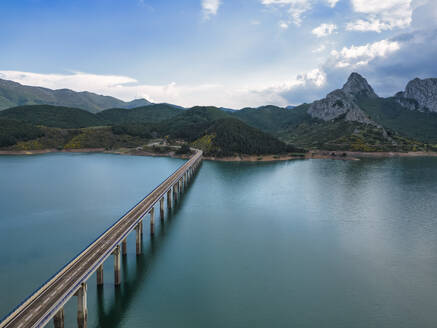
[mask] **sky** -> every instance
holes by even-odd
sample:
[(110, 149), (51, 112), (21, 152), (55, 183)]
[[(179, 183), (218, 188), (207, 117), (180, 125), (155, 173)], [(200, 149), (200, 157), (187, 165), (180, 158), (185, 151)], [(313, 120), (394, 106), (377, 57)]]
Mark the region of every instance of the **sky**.
[(1, 0), (0, 5), (0, 78), (54, 89), (67, 88), (77, 91), (89, 91), (126, 100), (145, 98), (155, 103), (166, 102), (183, 106), (208, 105), (231, 108), (255, 107), (270, 104), (281, 106), (296, 105), (322, 98), (329, 92), (342, 86), (351, 72), (358, 72), (366, 78), (380, 96), (389, 96), (404, 89), (407, 82), (414, 78), (437, 77), (437, 0), (56, 0)]

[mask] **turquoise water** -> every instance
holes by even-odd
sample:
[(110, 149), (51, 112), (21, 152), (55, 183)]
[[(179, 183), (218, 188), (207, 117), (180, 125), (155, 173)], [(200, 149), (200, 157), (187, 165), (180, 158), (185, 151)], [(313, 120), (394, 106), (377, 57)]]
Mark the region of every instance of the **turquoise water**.
[[(94, 276), (89, 280), (89, 327), (397, 327), (437, 327), (437, 321), (437, 159), (431, 158), (350, 161), (311, 160), (270, 163), (228, 163), (204, 162), (197, 176), (174, 211), (168, 214), (164, 224), (158, 224), (156, 236), (150, 240), (145, 224), (144, 255), (136, 257), (133, 233), (128, 242), (128, 255), (122, 262), (123, 283), (119, 289), (113, 286), (112, 258), (105, 263), (105, 284), (102, 290), (96, 289)], [(96, 154), (51, 154), (31, 157), (0, 157), (0, 260), (0, 313), (5, 314), (98, 235), (181, 164), (183, 160)], [(76, 299), (71, 299), (66, 308), (67, 327), (75, 327)]]

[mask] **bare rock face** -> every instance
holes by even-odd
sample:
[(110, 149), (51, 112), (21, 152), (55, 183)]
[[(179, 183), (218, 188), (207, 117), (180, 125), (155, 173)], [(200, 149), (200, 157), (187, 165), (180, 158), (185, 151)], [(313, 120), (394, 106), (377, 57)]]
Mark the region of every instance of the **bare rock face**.
[(338, 89), (330, 93), (323, 99), (316, 101), (309, 106), (308, 113), (313, 117), (327, 121), (332, 120), (344, 115), (346, 120), (367, 124), (377, 125), (373, 121), (369, 119), (365, 112), (361, 110), (356, 101), (357, 97), (369, 97), (373, 98), (378, 97), (365, 79), (357, 73), (352, 73), (342, 89)]
[[(398, 102), (402, 104), (405, 107), (409, 109), (425, 111), (437, 112), (437, 79), (435, 78), (422, 79), (416, 78), (408, 83), (404, 92), (399, 93), (394, 97), (398, 98)], [(417, 101), (417, 105), (414, 107), (415, 103), (411, 100)]]
[(367, 80), (364, 78), (359, 74), (354, 72), (349, 76), (348, 80), (344, 85), (342, 89), (343, 92), (349, 95), (357, 97), (360, 96), (372, 98), (378, 98), (372, 87), (368, 84)]

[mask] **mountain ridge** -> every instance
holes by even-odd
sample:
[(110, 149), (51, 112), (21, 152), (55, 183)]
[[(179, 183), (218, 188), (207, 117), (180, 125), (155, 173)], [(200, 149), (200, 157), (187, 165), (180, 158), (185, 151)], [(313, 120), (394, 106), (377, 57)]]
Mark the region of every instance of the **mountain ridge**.
[[(50, 127), (45, 132), (56, 136), (51, 129), (91, 129), (83, 139), (88, 141), (85, 145), (103, 145), (94, 140), (106, 140), (111, 142), (102, 146), (111, 148), (130, 140), (128, 144), (132, 146), (141, 139), (167, 138), (210, 147), (214, 145), (217, 154), (228, 154), (233, 149), (244, 149), (251, 152), (256, 148), (252, 141), (250, 147), (244, 147), (243, 143), (249, 143), (249, 135), (256, 135), (265, 145), (269, 144), (269, 135), (281, 141), (304, 149), (368, 151), (407, 151), (437, 149), (437, 113), (420, 107), (418, 100), (404, 97), (403, 93), (387, 98), (379, 97), (365, 78), (357, 73), (352, 73), (342, 87), (329, 93), (326, 97), (309, 104), (303, 104), (290, 109), (270, 105), (231, 111), (211, 106), (180, 107), (169, 104), (153, 104), (128, 110), (117, 108), (108, 109), (94, 114), (81, 109), (46, 105), (16, 107), (0, 112), (0, 120), (15, 120), (38, 127)], [(230, 147), (233, 139), (240, 147)], [(98, 137), (99, 131), (105, 131), (105, 137)], [(225, 133), (226, 124), (229, 124), (230, 134)], [(213, 125), (219, 129), (215, 131), (207, 129)], [(26, 147), (33, 147), (31, 142), (25, 142)], [(12, 139), (20, 140), (16, 132)], [(228, 145), (223, 146), (224, 140), (230, 140)], [(261, 135), (253, 131), (259, 131), (265, 134)], [(221, 124), (213, 124), (221, 119)], [(74, 132), (64, 132), (68, 135)], [(76, 142), (76, 147), (82, 143)], [(248, 129), (246, 125), (255, 129)], [(244, 135), (241, 139), (240, 132)]]
[(111, 108), (123, 108), (128, 109), (152, 104), (145, 99), (136, 99), (129, 102), (126, 102), (111, 96), (106, 96), (86, 91), (78, 92), (68, 89), (51, 89), (42, 87), (23, 85), (17, 82), (0, 79), (0, 110), (25, 105), (48, 105), (80, 108), (88, 111), (94, 113)]

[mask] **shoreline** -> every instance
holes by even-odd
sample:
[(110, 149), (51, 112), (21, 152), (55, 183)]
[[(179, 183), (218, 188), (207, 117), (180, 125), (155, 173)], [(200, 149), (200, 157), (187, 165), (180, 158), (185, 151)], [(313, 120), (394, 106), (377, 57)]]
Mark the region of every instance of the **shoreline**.
[[(302, 156), (294, 155), (240, 155), (232, 157), (204, 157), (204, 160), (224, 162), (267, 162), (310, 159), (350, 160), (355, 161), (364, 158), (377, 158), (412, 157), (437, 157), (437, 152), (366, 152), (344, 151), (312, 150)], [(5, 155), (36, 155), (54, 153), (98, 153), (113, 154), (135, 156), (160, 157), (167, 157), (185, 159), (191, 157), (187, 155), (179, 155), (174, 152), (164, 153), (156, 153), (133, 149), (129, 149), (125, 148), (116, 150), (106, 150), (103, 148), (84, 148), (82, 149), (64, 149), (60, 150), (56, 149), (30, 150), (0, 150), (0, 156)]]

